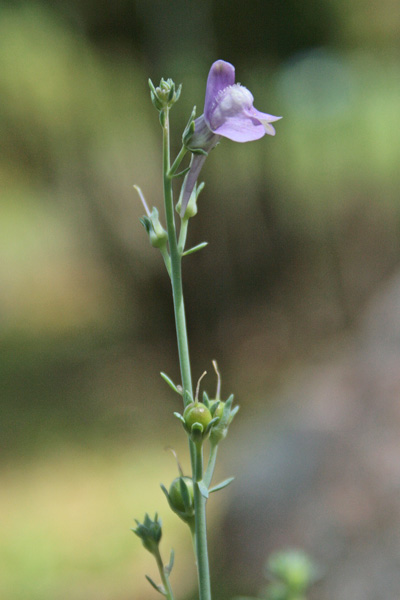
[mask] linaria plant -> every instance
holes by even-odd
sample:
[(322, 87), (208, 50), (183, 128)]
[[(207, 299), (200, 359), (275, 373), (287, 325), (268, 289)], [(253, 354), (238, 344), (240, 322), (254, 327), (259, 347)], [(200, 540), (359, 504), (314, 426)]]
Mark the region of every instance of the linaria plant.
[[(182, 472), (167, 488), (162, 488), (170, 507), (188, 526), (192, 537), (198, 576), (199, 600), (211, 600), (210, 576), (207, 543), (206, 506), (209, 495), (227, 486), (234, 478), (229, 478), (216, 485), (211, 485), (219, 444), (226, 436), (239, 407), (233, 405), (233, 394), (224, 401), (220, 396), (220, 377), (216, 362), (212, 361), (217, 375), (217, 391), (214, 396), (204, 392), (199, 399), (200, 379), (194, 395), (192, 381), (182, 282), (182, 259), (205, 247), (205, 241), (187, 249), (186, 243), (189, 220), (197, 214), (197, 199), (204, 185), (197, 180), (209, 152), (225, 137), (238, 143), (256, 140), (266, 135), (276, 135), (272, 123), (280, 118), (257, 110), (253, 105), (253, 97), (249, 90), (235, 82), (235, 69), (230, 63), (219, 60), (212, 65), (208, 76), (203, 114), (197, 118), (193, 110), (182, 136), (182, 147), (175, 159), (170, 161), (170, 111), (178, 100), (181, 92), (181, 86), (177, 87), (171, 79), (161, 81), (157, 87), (149, 80), (151, 100), (158, 112), (163, 136), (163, 176), (165, 228), (161, 223), (157, 207), (150, 211), (140, 188), (135, 186), (146, 212), (141, 221), (149, 237), (150, 244), (160, 250), (171, 282), (180, 366), (181, 382), (176, 385), (164, 372), (160, 375), (182, 400), (182, 413), (175, 412), (188, 439), (192, 475), (184, 476)], [(157, 583), (147, 576), (152, 586), (169, 600), (174, 600), (170, 579), (174, 556), (172, 552), (168, 565), (164, 565), (160, 554), (161, 522), (156, 515), (153, 521), (147, 514), (133, 531), (140, 537), (145, 548), (154, 555), (160, 573), (161, 583)], [(173, 180), (183, 180), (176, 206), (173, 196)], [(191, 155), (190, 165), (182, 170), (181, 163), (187, 154)], [(207, 446), (206, 463), (203, 449)]]

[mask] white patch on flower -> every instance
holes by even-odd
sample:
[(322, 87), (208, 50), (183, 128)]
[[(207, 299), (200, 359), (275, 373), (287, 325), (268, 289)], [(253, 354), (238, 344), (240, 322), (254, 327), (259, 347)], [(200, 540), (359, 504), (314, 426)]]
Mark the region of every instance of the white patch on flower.
[(213, 130), (223, 124), (226, 119), (239, 114), (246, 110), (251, 109), (254, 99), (250, 91), (239, 84), (235, 84), (230, 86), (229, 86), (219, 92), (214, 101), (214, 106), (211, 117), (211, 123)]
[(263, 119), (259, 119), (263, 126), (267, 134), (274, 136), (276, 132), (274, 127), (272, 126), (268, 120)]

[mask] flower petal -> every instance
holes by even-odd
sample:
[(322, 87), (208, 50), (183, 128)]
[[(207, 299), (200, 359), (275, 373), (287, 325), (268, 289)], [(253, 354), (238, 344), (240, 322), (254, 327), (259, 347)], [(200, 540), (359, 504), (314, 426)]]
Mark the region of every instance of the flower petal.
[(222, 60), (218, 60), (212, 65), (208, 76), (205, 99), (204, 114), (207, 121), (209, 121), (211, 111), (215, 102), (215, 100), (218, 94), (227, 87), (233, 85), (235, 82), (235, 69), (231, 63)]
[(226, 118), (223, 124), (214, 130), (214, 133), (222, 136), (237, 142), (245, 142), (259, 139), (266, 134), (274, 136), (276, 132), (274, 128), (270, 123), (281, 119), (282, 118), (258, 111), (254, 106), (236, 115)]
[(227, 118), (223, 124), (213, 131), (214, 133), (222, 136), (237, 142), (245, 142), (257, 140), (264, 136), (267, 131), (261, 121), (253, 117), (251, 117), (242, 113), (235, 116)]

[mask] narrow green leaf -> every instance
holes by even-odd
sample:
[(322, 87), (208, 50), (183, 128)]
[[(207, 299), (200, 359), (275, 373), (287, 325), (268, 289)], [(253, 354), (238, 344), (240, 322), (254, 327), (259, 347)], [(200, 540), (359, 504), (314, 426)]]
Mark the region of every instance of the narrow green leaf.
[(207, 487), (203, 481), (198, 481), (197, 484), (199, 488), (200, 492), (203, 497), (207, 499), (209, 494), (208, 488)]
[(148, 581), (156, 591), (157, 591), (163, 595), (166, 596), (166, 593), (164, 587), (160, 585), (158, 585), (147, 575), (145, 575), (145, 576)]
[(183, 417), (180, 413), (176, 412), (173, 413), (175, 417), (179, 419), (182, 423), (184, 425), (186, 425), (185, 421)]
[(212, 493), (222, 489), (226, 487), (235, 479), (234, 477), (230, 477), (213, 487), (214, 488), (209, 489), (209, 493)]
[(163, 379), (174, 391), (180, 395), (182, 395), (179, 391), (177, 387), (169, 377), (166, 373), (162, 372), (160, 374)]
[(209, 242), (203, 242), (183, 252), (182, 256), (186, 256), (194, 253), (200, 250), (209, 244), (207, 243)]
[(171, 549), (169, 564), (164, 567), (164, 571), (167, 576), (169, 576), (172, 570), (174, 563), (174, 551), (175, 550)]

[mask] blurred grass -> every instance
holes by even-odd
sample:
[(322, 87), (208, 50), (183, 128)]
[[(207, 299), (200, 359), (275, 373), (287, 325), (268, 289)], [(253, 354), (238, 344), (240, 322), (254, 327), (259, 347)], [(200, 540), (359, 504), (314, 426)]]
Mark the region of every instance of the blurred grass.
[[(134, 525), (133, 515), (141, 519), (145, 512), (153, 513), (162, 508), (164, 533), (179, 549), (179, 560), (173, 578), (182, 594), (188, 584), (193, 568), (185, 557), (189, 552), (191, 543), (186, 529), (166, 507), (157, 483), (160, 478), (160, 464), (162, 464), (162, 478), (166, 483), (176, 475), (176, 469), (169, 457), (149, 448), (126, 449), (109, 446), (84, 451), (73, 446), (56, 447), (36, 460), (1, 468), (0, 513), (1, 538), (0, 543), (0, 593), (2, 598), (9, 600), (45, 600), (95, 597), (99, 599), (114, 598), (144, 597), (149, 589), (143, 574), (147, 572), (156, 578), (157, 572), (150, 557), (143, 549), (139, 540), (128, 530)], [(162, 548), (167, 561), (170, 550), (169, 541), (163, 541)]]

